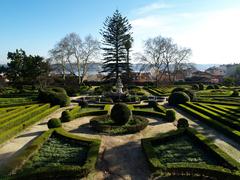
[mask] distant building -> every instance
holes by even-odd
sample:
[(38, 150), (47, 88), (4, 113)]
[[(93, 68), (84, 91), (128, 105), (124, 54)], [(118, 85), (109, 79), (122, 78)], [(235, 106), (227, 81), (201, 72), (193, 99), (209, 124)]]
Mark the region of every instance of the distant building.
[(215, 75), (218, 76), (224, 76), (226, 73), (224, 69), (222, 68), (217, 67), (213, 66), (215, 67), (211, 67), (205, 70), (205, 72), (209, 73), (215, 76)]

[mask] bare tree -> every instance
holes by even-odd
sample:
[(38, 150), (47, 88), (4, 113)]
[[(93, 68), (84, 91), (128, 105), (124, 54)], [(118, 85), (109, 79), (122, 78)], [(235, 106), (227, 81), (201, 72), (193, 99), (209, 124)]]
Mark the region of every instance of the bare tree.
[(137, 55), (142, 62), (147, 63), (153, 68), (155, 72), (155, 76), (156, 84), (158, 87), (160, 81), (165, 74), (168, 78), (168, 81), (172, 83), (175, 79), (177, 72), (182, 69), (183, 66), (189, 57), (191, 53), (191, 50), (186, 48), (181, 48), (176, 44), (172, 42), (174, 41), (170, 38), (165, 38), (161, 36), (158, 36), (154, 38), (149, 38), (144, 44), (144, 54)]
[[(52, 50), (50, 52), (51, 55), (56, 62), (60, 62), (62, 66), (62, 72), (64, 72), (64, 76), (65, 78), (66, 64), (69, 64), (70, 69), (69, 70), (70, 73), (78, 76), (78, 84), (84, 83), (83, 82), (88, 70), (88, 65), (95, 56), (96, 58), (99, 48), (99, 42), (90, 35), (86, 36), (83, 41), (78, 34), (74, 33), (71, 33), (67, 35), (58, 43), (57, 43), (56, 47)], [(77, 75), (74, 70), (74, 65), (76, 65), (77, 73)]]

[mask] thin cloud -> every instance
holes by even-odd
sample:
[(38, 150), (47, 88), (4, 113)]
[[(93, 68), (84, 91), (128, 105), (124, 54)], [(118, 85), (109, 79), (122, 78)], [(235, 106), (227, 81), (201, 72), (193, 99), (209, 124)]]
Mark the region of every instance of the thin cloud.
[(164, 3), (162, 2), (154, 2), (156, 3), (152, 3), (145, 6), (139, 8), (135, 10), (136, 13), (140, 15), (140, 14), (144, 14), (151, 13), (154, 11), (161, 9), (166, 9), (174, 7), (172, 6), (174, 5)]

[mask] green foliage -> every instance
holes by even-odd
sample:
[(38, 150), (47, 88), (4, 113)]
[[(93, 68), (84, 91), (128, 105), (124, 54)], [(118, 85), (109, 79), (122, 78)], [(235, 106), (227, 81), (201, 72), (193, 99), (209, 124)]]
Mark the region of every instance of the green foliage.
[(71, 115), (69, 111), (70, 110), (66, 110), (62, 112), (60, 120), (62, 121), (60, 122), (69, 122), (71, 119)]
[(47, 75), (47, 71), (48, 73), (50, 69), (48, 62), (45, 62), (43, 57), (37, 56), (33, 56), (31, 55), (27, 56), (25, 52), (22, 49), (18, 50), (17, 48), (16, 52), (8, 52), (8, 56), (7, 58), (11, 61), (7, 64), (6, 73), (7, 77), (13, 84), (13, 85), (19, 89), (23, 89), (22, 88), (23, 83), (34, 85), (37, 83), (37, 78), (44, 75)]
[(204, 84), (203, 83), (199, 83), (199, 90), (204, 90)]
[(61, 123), (60, 119), (56, 118), (53, 118), (49, 120), (47, 124), (49, 129), (61, 127)]
[(175, 88), (174, 88), (171, 93), (172, 94), (176, 92), (182, 92), (186, 93), (189, 97), (191, 101), (194, 100), (195, 96), (195, 93), (185, 88), (179, 87)]
[(131, 117), (131, 113), (132, 114), (130, 110), (129, 109), (126, 104), (122, 103), (118, 103), (113, 106), (110, 114), (111, 118), (115, 123), (119, 125), (123, 125), (126, 124)]
[(176, 112), (173, 110), (166, 110), (166, 119), (168, 122), (172, 122), (175, 121), (176, 117)]
[(215, 84), (213, 85), (214, 87), (214, 89), (220, 89), (219, 85)]
[(157, 101), (154, 101), (152, 100), (148, 102), (148, 106), (154, 108), (158, 106), (158, 105)]
[(103, 37), (103, 41), (104, 47), (102, 48), (105, 52), (104, 55), (103, 72), (107, 72), (108, 73), (106, 77), (106, 79), (110, 79), (116, 77), (116, 79), (119, 77), (120, 73), (124, 73), (121, 71), (123, 71), (127, 72), (130, 67), (129, 62), (126, 61), (130, 58), (126, 58), (128, 52), (125, 46), (127, 42), (131, 40), (132, 39), (130, 29), (131, 31), (131, 26), (128, 21), (126, 17), (122, 17), (122, 16), (118, 10), (116, 10), (113, 15), (112, 17), (107, 17), (104, 23), (104, 26), (100, 33)]
[(53, 88), (39, 89), (39, 92), (38, 99), (43, 102), (49, 102), (53, 105), (60, 105), (61, 107), (68, 106), (70, 103), (70, 99), (67, 94), (65, 90), (63, 88), (55, 87)]
[(192, 87), (193, 90), (199, 90), (200, 89), (198, 84), (193, 84)]
[(85, 108), (88, 107), (88, 102), (84, 100), (80, 101), (79, 102), (79, 106), (81, 106), (81, 108)]
[(239, 95), (239, 91), (238, 90), (234, 90), (232, 94), (231, 93), (231, 97), (238, 97)]
[(183, 104), (189, 101), (190, 101), (190, 99), (188, 95), (184, 92), (175, 92), (173, 93), (169, 96), (169, 97), (168, 101), (169, 105), (175, 106), (179, 104)]
[(189, 127), (189, 125), (188, 120), (184, 118), (180, 118), (177, 122), (177, 128), (185, 128)]

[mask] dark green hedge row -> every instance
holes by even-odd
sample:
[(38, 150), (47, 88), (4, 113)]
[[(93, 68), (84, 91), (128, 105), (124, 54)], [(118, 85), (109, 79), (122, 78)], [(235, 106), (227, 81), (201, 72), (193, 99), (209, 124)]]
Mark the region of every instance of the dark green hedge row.
[(26, 102), (20, 103), (6, 104), (2, 104), (1, 103), (0, 108), (4, 107), (8, 107), (21, 106), (35, 104), (40, 102), (36, 101), (33, 101), (31, 102)]
[(20, 124), (24, 123), (24, 122), (33, 117), (43, 112), (49, 108), (50, 108), (50, 104), (47, 104), (40, 106), (33, 109), (31, 109), (20, 115), (7, 121), (7, 122), (1, 124), (0, 127), (0, 131), (3, 132), (8, 129), (12, 128), (19, 125)]
[(208, 103), (213, 104), (228, 105), (239, 106), (240, 104), (240, 103), (232, 102), (218, 101), (204, 100), (195, 100), (197, 101), (193, 100), (193, 102)]
[[(7, 178), (12, 179), (53, 179), (76, 178), (80, 178), (85, 176), (91, 171), (95, 168), (96, 160), (97, 162), (98, 153), (100, 145), (100, 140), (94, 139), (90, 139), (70, 134), (60, 128), (52, 129), (45, 132), (40, 136), (38, 137), (27, 146), (25, 147), (23, 151), (15, 157), (10, 160), (10, 162), (0, 169), (1, 175), (3, 175)], [(11, 174), (15, 173), (23, 166), (26, 161), (30, 158), (41, 148), (43, 143), (54, 133), (65, 138), (73, 139), (79, 143), (83, 143), (85, 145), (89, 146), (89, 150), (87, 156), (87, 160), (83, 166), (75, 166), (65, 165), (58, 167), (50, 167), (44, 168), (46, 167), (39, 168), (32, 172), (23, 172), (18, 174), (12, 175)], [(12, 176), (6, 176), (7, 175), (11, 175)]]
[[(151, 167), (155, 171), (159, 171), (161, 175), (168, 174), (176, 176), (182, 176), (186, 175), (190, 177), (201, 176), (205, 176), (217, 178), (221, 179), (222, 177), (230, 179), (235, 179), (240, 178), (240, 164), (229, 156), (205, 137), (201, 134), (197, 133), (194, 129), (187, 128), (186, 130), (178, 130), (169, 132), (156, 137), (144, 139), (141, 140), (142, 147), (146, 156)], [(192, 138), (194, 138), (194, 142), (198, 143), (204, 147), (208, 152), (218, 158), (226, 164), (230, 169), (219, 166), (210, 165), (195, 163), (174, 163), (165, 165), (160, 162), (152, 146), (153, 141), (158, 142), (165, 141), (163, 140), (178, 136), (184, 133), (188, 135)]]
[(178, 107), (184, 111), (188, 113), (194, 117), (198, 119), (203, 121), (204, 122), (208, 125), (215, 129), (220, 131), (227, 136), (231, 137), (233, 139), (237, 142), (239, 142), (240, 134), (240, 132), (229, 127), (213, 119), (206, 115), (199, 112), (198, 111), (191, 108), (185, 105), (181, 104)]
[(240, 131), (240, 122), (236, 121), (232, 120), (234, 119), (229, 119), (214, 112), (204, 107), (199, 106), (193, 103), (186, 103), (185, 105), (205, 115), (213, 119), (214, 120), (218, 121), (226, 125), (227, 126), (228, 126), (239, 131)]
[(34, 105), (31, 107), (25, 109), (23, 106), (23, 108), (19, 108), (15, 110), (11, 111), (7, 114), (6, 113), (5, 117), (1, 118), (0, 121), (1, 125), (0, 123), (0, 128), (5, 122), (6, 124), (9, 120), (13, 120), (14, 118), (18, 118), (18, 116), (24, 115), (24, 114), (32, 111), (37, 108), (39, 108), (40, 104), (35, 104), (37, 105)]
[(31, 117), (26, 121), (25, 122), (5, 131), (0, 134), (0, 144), (13, 137), (31, 125), (39, 121), (43, 118), (50, 114), (59, 108), (60, 108), (59, 106), (56, 106), (52, 107), (40, 113), (33, 117)]
[(216, 113), (222, 117), (227, 119), (231, 121), (235, 121), (240, 123), (240, 119), (239, 117), (232, 114), (230, 114), (225, 110), (221, 110), (217, 108), (210, 105), (203, 104), (197, 103), (197, 105), (202, 107), (215, 113)]
[(159, 118), (165, 118), (165, 114), (164, 113), (156, 112), (149, 111), (143, 110), (138, 110), (134, 109), (136, 110), (132, 110), (133, 115), (147, 116)]
[(156, 91), (151, 88), (145, 87), (142, 88), (144, 89), (153, 95), (159, 96), (163, 95), (161, 94), (160, 93)]

